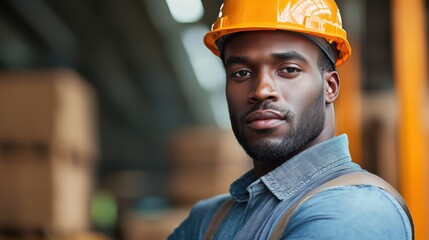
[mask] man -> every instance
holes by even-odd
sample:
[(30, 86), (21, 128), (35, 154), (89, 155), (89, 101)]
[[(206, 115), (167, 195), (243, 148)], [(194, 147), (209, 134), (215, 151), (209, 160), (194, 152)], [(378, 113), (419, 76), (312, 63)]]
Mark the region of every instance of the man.
[(335, 69), (350, 57), (351, 49), (342, 26), (339, 12), (334, 0), (225, 0), (218, 19), (204, 39), (207, 46), (223, 60), (226, 72), (226, 93), (232, 127), (238, 141), (253, 160), (254, 168), (232, 184), (229, 195), (218, 196), (197, 203), (186, 220), (176, 229), (169, 239), (271, 239), (288, 212), (292, 211), (285, 226), (280, 228), (280, 239), (360, 239), (412, 239), (412, 226), (410, 219), (395, 197), (386, 191), (370, 184), (335, 185), (317, 192), (303, 201), (305, 195), (328, 181), (352, 173), (365, 171), (351, 161), (346, 134), (335, 137), (334, 103), (339, 93), (340, 78)]

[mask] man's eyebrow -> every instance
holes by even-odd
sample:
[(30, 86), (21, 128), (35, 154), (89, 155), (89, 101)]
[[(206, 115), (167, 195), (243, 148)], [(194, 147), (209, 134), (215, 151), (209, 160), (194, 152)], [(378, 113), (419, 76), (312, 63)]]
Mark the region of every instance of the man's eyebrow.
[(238, 57), (232, 56), (227, 58), (225, 62), (225, 66), (231, 65), (234, 64), (245, 64), (249, 62), (248, 58), (244, 57)]
[(288, 52), (276, 53), (271, 54), (272, 58), (278, 60), (299, 60), (305, 63), (308, 63), (307, 59), (302, 55), (297, 52), (293, 51)]
[[(297, 60), (301, 61), (305, 63), (308, 63), (307, 59), (302, 55), (295, 51), (291, 51), (287, 52), (275, 53), (271, 54), (271, 57), (276, 60)], [(227, 58), (225, 62), (225, 67), (229, 65), (236, 64), (245, 64), (249, 63), (249, 59), (245, 57), (233, 56)]]

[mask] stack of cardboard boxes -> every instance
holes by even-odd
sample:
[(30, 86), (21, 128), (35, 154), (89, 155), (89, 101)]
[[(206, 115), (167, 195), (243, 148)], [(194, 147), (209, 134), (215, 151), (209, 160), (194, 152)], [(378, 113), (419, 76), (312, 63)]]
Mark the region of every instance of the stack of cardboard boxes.
[(237, 178), (251, 168), (251, 161), (239, 145), (236, 140), (231, 130), (225, 130), (214, 127), (190, 127), (182, 130), (173, 135), (170, 142), (168, 150), (171, 169), (168, 179), (168, 188), (169, 198), (172, 208), (170, 209), (165, 209), (148, 214), (142, 213), (141, 214), (135, 213), (129, 214), (124, 225), (124, 229), (127, 240), (138, 240), (142, 239), (163, 240), (172, 232), (177, 225), (187, 217), (191, 208), (197, 201), (211, 197), (217, 194), (228, 193), (230, 184)]
[(0, 233), (1, 239), (32, 239), (36, 236), (57, 236), (53, 239), (71, 239), (70, 236), (77, 235), (88, 230), (90, 225), (89, 216), (90, 193), (92, 188), (93, 165), (97, 157), (97, 148), (94, 122), (94, 94), (86, 82), (72, 70), (56, 70), (21, 72), (0, 72)]

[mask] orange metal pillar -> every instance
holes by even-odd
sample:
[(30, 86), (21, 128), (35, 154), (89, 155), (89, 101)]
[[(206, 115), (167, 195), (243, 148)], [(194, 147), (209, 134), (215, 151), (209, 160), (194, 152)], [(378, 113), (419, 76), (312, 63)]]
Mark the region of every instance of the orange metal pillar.
[(405, 198), (409, 206), (415, 221), (416, 239), (428, 239), (427, 229), (427, 209), (428, 199), (426, 181), (425, 177), (427, 169), (425, 162), (427, 160), (426, 150), (428, 146), (426, 139), (427, 130), (424, 125), (425, 109), (425, 100), (427, 72), (427, 64), (425, 11), (424, 0), (392, 0), (392, 6), (393, 38), (394, 50), (394, 69), (396, 88), (399, 106), (399, 140), (401, 183), (401, 191)]

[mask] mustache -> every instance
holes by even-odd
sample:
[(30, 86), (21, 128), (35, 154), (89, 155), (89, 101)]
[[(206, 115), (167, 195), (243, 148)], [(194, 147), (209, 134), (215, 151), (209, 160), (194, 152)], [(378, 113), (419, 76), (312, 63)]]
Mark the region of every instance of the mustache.
[(240, 118), (241, 120), (246, 121), (244, 120), (248, 117), (247, 116), (256, 111), (261, 110), (271, 110), (276, 111), (284, 115), (285, 118), (287, 122), (291, 122), (295, 116), (295, 115), (290, 109), (279, 107), (275, 105), (270, 102), (261, 102), (254, 105), (253, 105), (251, 109), (244, 113)]

